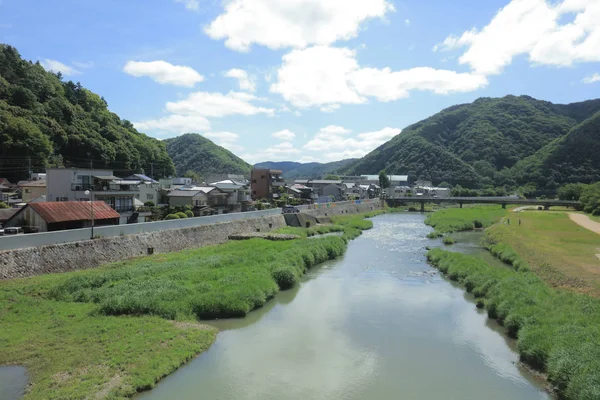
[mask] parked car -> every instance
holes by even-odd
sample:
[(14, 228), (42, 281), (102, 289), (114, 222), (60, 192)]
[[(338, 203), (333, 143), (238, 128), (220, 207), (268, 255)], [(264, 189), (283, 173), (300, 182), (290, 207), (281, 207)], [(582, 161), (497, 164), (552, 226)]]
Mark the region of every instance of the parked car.
[(282, 207), (282, 212), (283, 214), (290, 213), (299, 213), (300, 211), (298, 207), (287, 205)]
[(23, 229), (19, 227), (6, 227), (8, 228), (4, 228), (4, 235), (13, 235), (24, 234)]

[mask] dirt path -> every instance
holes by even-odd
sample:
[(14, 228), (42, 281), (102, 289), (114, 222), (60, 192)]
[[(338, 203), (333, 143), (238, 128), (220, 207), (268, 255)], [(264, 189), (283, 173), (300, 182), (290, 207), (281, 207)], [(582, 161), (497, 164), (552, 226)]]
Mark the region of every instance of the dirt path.
[(600, 234), (600, 223), (594, 221), (590, 219), (587, 215), (576, 213), (569, 213), (570, 219), (579, 225), (595, 233)]

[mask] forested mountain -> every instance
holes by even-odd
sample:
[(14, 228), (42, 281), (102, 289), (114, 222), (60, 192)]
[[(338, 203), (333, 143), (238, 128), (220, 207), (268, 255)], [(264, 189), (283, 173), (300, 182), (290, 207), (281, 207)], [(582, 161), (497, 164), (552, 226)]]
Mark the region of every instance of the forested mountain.
[(52, 166), (89, 166), (92, 159), (94, 168), (110, 168), (115, 170), (115, 174), (126, 175), (133, 172), (150, 173), (153, 168), (155, 177), (174, 174), (174, 166), (166, 151), (164, 143), (138, 132), (129, 121), (123, 120), (108, 110), (106, 100), (84, 88), (78, 83), (62, 81), (62, 75), (45, 71), (39, 62), (34, 63), (23, 60), (15, 48), (0, 44), (0, 176), (15, 181), (27, 178), (29, 161), (34, 172)]
[(285, 178), (307, 178), (311, 179), (323, 177), (328, 174), (335, 174), (344, 170), (351, 164), (358, 160), (354, 159), (347, 159), (328, 163), (320, 163), (314, 162), (308, 163), (290, 162), (292, 161), (275, 162), (269, 161), (255, 164), (255, 168), (266, 168), (280, 170), (282, 171)]
[[(350, 166), (346, 172), (355, 174), (376, 173), (385, 168), (388, 173), (408, 174), (412, 179), (427, 179), (437, 183), (444, 181), (464, 186), (475, 187), (488, 184), (497, 185), (518, 185), (526, 183), (531, 179), (525, 173), (515, 176), (510, 169), (520, 161), (534, 154), (550, 143), (565, 136), (574, 127), (600, 110), (600, 99), (565, 105), (558, 105), (524, 96), (507, 96), (502, 98), (481, 98), (471, 103), (451, 107), (406, 128), (401, 133)], [(574, 160), (573, 169), (585, 168), (585, 160)]]
[(176, 167), (177, 176), (182, 176), (188, 171), (192, 171), (204, 177), (208, 174), (217, 173), (249, 174), (251, 166), (228, 150), (222, 147), (217, 145), (205, 137), (195, 133), (189, 133), (174, 138), (165, 140), (167, 150)]
[(517, 181), (533, 182), (541, 189), (553, 189), (558, 185), (577, 182), (590, 183), (600, 181), (600, 111), (573, 128), (567, 135), (553, 141), (534, 154), (517, 163), (511, 171)]

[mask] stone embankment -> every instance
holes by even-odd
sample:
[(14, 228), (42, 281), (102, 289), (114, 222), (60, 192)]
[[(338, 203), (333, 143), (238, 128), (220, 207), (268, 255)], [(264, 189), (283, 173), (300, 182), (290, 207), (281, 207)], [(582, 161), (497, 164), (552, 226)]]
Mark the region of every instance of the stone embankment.
[[(11, 250), (0, 251), (0, 279), (7, 279), (70, 271), (91, 268), (104, 264), (147, 255), (171, 252), (228, 242), (230, 235), (248, 233), (267, 232), (287, 225), (284, 216), (277, 215), (178, 229), (174, 229), (90, 240)], [(337, 215), (369, 212), (381, 208), (379, 203), (347, 204), (329, 208), (324, 207), (304, 211), (310, 215), (321, 218)]]

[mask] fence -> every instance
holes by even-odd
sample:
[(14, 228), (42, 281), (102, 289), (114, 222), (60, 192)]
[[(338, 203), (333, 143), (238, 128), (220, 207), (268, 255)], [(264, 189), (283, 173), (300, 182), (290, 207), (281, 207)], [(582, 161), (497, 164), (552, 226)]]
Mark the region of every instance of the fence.
[[(189, 228), (204, 225), (248, 219), (277, 215), (281, 214), (281, 207), (267, 210), (224, 214), (175, 220), (162, 221), (132, 224), (94, 227), (94, 236), (105, 237), (111, 237), (175, 229)], [(69, 230), (0, 237), (0, 251), (13, 249), (33, 247), (86, 240), (91, 238), (91, 228)], [(299, 210), (321, 209), (345, 205), (370, 203), (376, 200), (357, 200), (340, 202), (299, 206)]]

